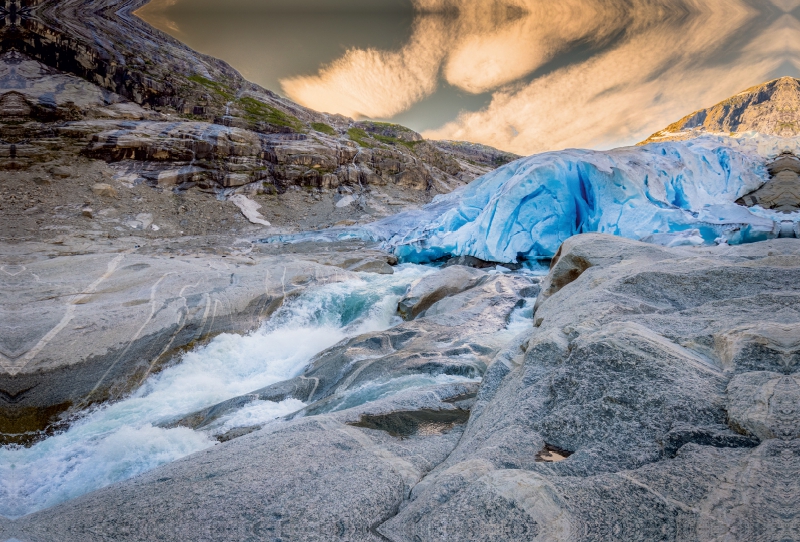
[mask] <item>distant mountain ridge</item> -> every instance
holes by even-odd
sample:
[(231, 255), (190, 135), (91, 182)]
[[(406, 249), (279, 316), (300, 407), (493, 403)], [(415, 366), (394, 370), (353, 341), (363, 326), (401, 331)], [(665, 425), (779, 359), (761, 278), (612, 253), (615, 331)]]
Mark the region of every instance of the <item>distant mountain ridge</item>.
[(704, 133), (734, 133), (754, 132), (782, 137), (794, 137), (800, 135), (800, 80), (790, 77), (783, 77), (750, 88), (709, 108), (696, 111), (649, 137), (643, 144), (659, 141), (688, 139)]

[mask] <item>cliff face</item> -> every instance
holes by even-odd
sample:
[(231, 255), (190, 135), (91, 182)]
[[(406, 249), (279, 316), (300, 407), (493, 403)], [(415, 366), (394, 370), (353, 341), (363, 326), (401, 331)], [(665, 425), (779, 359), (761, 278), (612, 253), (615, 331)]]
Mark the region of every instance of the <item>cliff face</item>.
[(669, 139), (684, 139), (693, 137), (703, 132), (716, 133), (735, 133), (754, 132), (782, 137), (796, 137), (800, 132), (800, 80), (789, 77), (784, 77), (748, 89), (712, 107), (695, 112), (651, 136), (644, 143)]
[(5, 6), (0, 13), (4, 18), (0, 24), (0, 52), (15, 51), (60, 72), (79, 77), (123, 98), (144, 106), (198, 116), (210, 120), (225, 114), (227, 101), (240, 90), (261, 91), (269, 103), (308, 121), (319, 119), (319, 115), (248, 83), (226, 63), (193, 51), (173, 38), (152, 28), (132, 13), (149, 0), (126, 0), (119, 2), (108, 0), (5, 0)]

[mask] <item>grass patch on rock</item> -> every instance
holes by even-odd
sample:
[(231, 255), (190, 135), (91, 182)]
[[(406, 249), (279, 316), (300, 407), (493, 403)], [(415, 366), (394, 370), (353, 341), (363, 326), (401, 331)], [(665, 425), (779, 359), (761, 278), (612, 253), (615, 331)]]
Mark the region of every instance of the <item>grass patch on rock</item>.
[(375, 145), (367, 140), (370, 139), (370, 135), (364, 130), (359, 128), (350, 128), (347, 132), (349, 138), (360, 146), (368, 148), (374, 148)]
[(328, 135), (333, 136), (338, 135), (335, 129), (329, 125), (324, 123), (315, 122), (311, 124), (312, 129), (317, 131)]
[(408, 141), (404, 140), (394, 137), (387, 136), (379, 134), (373, 134), (372, 137), (377, 140), (385, 144), (396, 146), (397, 145), (402, 145), (411, 150), (414, 150), (417, 145), (424, 141)]
[(228, 101), (232, 100), (236, 93), (228, 86), (211, 80), (196, 74), (187, 78), (192, 82), (198, 84), (212, 91), (223, 98)]
[(419, 143), (423, 142), (419, 134), (408, 128), (398, 124), (383, 122), (366, 121), (358, 123), (358, 127), (351, 130), (356, 130), (370, 138), (385, 145), (394, 146), (401, 145), (413, 151)]
[(286, 113), (274, 107), (270, 106), (250, 97), (244, 97), (237, 100), (237, 105), (244, 111), (246, 120), (253, 122), (265, 122), (278, 126), (287, 127), (299, 132), (303, 130), (303, 123), (296, 117)]

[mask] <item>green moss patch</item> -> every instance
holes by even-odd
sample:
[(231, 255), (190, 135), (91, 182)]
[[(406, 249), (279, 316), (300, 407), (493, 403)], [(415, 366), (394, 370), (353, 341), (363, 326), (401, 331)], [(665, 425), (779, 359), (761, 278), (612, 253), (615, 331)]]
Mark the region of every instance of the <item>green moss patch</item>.
[(210, 90), (226, 100), (227, 101), (232, 101), (235, 95), (233, 90), (226, 85), (211, 80), (199, 75), (193, 75), (188, 78), (190, 81), (200, 85)]
[(377, 140), (383, 143), (391, 145), (402, 145), (406, 147), (411, 150), (414, 150), (417, 145), (424, 141), (406, 141), (398, 138), (377, 134), (373, 134), (372, 137)]
[[(357, 128), (353, 128), (347, 133), (354, 132), (357, 138), (363, 140), (366, 138), (370, 138), (383, 144), (394, 146), (401, 145), (413, 151), (418, 144), (423, 142), (421, 140), (415, 141), (412, 136), (416, 137), (416, 133), (408, 128), (398, 124), (383, 122), (364, 121), (360, 123)], [(355, 140), (351, 134), (351, 139)]]
[(246, 119), (253, 122), (266, 122), (274, 125), (291, 128), (296, 131), (302, 131), (303, 125), (299, 119), (276, 108), (263, 103), (253, 98), (248, 97), (244, 97), (237, 100), (237, 105), (244, 111)]
[(365, 130), (358, 128), (350, 128), (347, 132), (349, 138), (358, 144), (363, 147), (370, 148), (374, 148), (375, 145), (369, 142), (368, 140), (370, 137)]
[(328, 135), (333, 136), (338, 135), (335, 129), (327, 124), (323, 123), (318, 123), (316, 122), (311, 124), (312, 129), (317, 131)]

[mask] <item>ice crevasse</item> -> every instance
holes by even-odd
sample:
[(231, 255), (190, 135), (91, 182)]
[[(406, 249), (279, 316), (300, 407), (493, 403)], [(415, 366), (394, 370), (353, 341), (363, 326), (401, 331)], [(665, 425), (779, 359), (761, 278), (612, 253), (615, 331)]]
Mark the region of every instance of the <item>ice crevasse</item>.
[(373, 223), (352, 234), (382, 242), (402, 260), (421, 263), (463, 254), (498, 263), (551, 258), (563, 241), (576, 234), (592, 232), (606, 233), (670, 246), (752, 242), (777, 237), (789, 220), (797, 231), (800, 212), (788, 214), (755, 207), (747, 209), (734, 201), (762, 186), (768, 179), (766, 160), (782, 152), (793, 152), (796, 141), (752, 135), (743, 137), (704, 136), (692, 140), (658, 143), (609, 151), (567, 150), (536, 155), (510, 163), (451, 193), (437, 197), (432, 203), (418, 210), (404, 212)]

